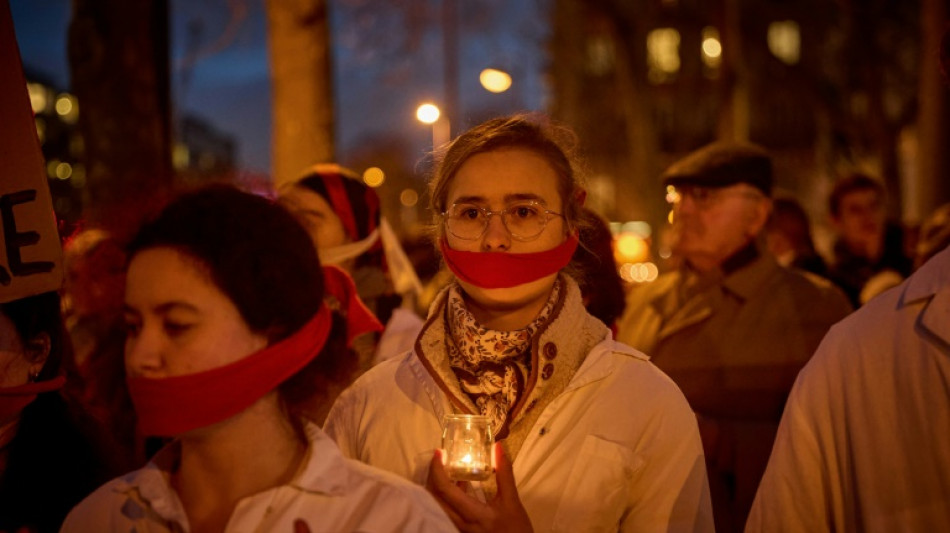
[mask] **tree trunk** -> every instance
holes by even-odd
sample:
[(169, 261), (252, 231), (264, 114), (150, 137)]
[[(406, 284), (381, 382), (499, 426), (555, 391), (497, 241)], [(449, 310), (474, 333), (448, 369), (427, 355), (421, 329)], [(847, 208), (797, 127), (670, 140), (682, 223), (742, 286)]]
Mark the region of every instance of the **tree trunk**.
[(657, 201), (664, 197), (655, 158), (658, 148), (658, 142), (650, 113), (651, 103), (646, 82), (642, 73), (646, 72), (646, 30), (638, 19), (633, 19), (630, 24), (620, 24), (618, 19), (614, 17), (613, 38), (617, 45), (616, 83), (620, 94), (625, 96), (616, 105), (624, 118), (627, 148), (624, 154), (628, 160), (629, 175), (617, 180), (618, 188), (617, 197), (626, 199), (625, 219), (634, 216), (648, 220), (651, 225), (656, 226), (665, 219), (665, 203)]
[(272, 129), (272, 158), (273, 178), (276, 186), (291, 182), (312, 164), (332, 161), (334, 157), (334, 118), (328, 8), (326, 0), (268, 0), (267, 5), (269, 57), (271, 69), (273, 122)]
[(717, 140), (749, 142), (750, 132), (750, 122), (748, 74), (743, 55), (743, 38), (741, 22), (741, 7), (738, 0), (721, 0), (718, 4), (720, 21), (719, 25), (722, 29), (721, 40), (723, 50), (721, 68), (721, 110), (717, 127)]
[(444, 94), (443, 111), (446, 122), (447, 133), (443, 141), (447, 142), (455, 137), (454, 132), (459, 132), (465, 130), (460, 107), (459, 84), (459, 43), (458, 0), (442, 0), (443, 70)]
[(171, 187), (169, 66), (168, 55), (168, 0), (73, 0), (73, 12), (68, 38), (72, 90), (80, 105), (79, 126), (83, 138), (88, 200), (84, 216), (90, 223), (103, 225), (121, 235), (135, 226), (138, 219), (161, 199)]
[(939, 53), (941, 39), (945, 31), (948, 12), (947, 0), (923, 0), (921, 8), (922, 61), (920, 65), (919, 104), (917, 135), (919, 140), (918, 171), (914, 198), (910, 198), (911, 218), (922, 219), (943, 203), (950, 200), (950, 153), (946, 148), (950, 131), (950, 108), (947, 104), (947, 87), (950, 80), (941, 76)]

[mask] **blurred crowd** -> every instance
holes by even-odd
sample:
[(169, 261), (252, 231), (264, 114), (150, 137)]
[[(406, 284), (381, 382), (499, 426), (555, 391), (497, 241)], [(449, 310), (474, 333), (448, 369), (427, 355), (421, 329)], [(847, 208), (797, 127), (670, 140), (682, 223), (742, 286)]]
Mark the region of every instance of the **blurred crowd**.
[[(671, 208), (672, 266), (652, 282), (628, 284), (619, 275), (610, 224), (587, 207), (573, 133), (540, 114), (494, 118), (463, 133), (444, 149), (430, 179), (431, 246), (413, 262), (381, 212), (377, 192), (339, 164), (316, 165), (268, 198), (220, 184), (183, 192), (125, 241), (100, 228), (84, 228), (65, 241), (63, 289), (0, 303), (0, 531), (697, 531), (935, 531), (950, 524), (950, 250), (950, 204), (939, 208), (915, 230), (888, 219), (885, 189), (876, 177), (858, 171), (836, 179), (825, 213), (836, 234), (830, 255), (816, 249), (810, 215), (795, 197), (775, 193), (773, 160), (766, 149), (749, 143), (715, 142), (684, 156), (660, 175)], [(487, 417), (494, 441), (489, 476), (476, 481), (454, 478), (441, 439), (449, 413)]]

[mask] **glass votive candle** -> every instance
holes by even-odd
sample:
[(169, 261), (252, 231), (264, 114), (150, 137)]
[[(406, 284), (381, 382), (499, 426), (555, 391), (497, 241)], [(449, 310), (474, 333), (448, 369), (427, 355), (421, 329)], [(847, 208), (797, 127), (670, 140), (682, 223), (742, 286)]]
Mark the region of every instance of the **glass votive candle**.
[(486, 481), (492, 474), (492, 452), (493, 438), (491, 430), (489, 417), (480, 415), (450, 414), (444, 416), (443, 423), (442, 446), (444, 457), (444, 464), (448, 475), (452, 480), (479, 481)]

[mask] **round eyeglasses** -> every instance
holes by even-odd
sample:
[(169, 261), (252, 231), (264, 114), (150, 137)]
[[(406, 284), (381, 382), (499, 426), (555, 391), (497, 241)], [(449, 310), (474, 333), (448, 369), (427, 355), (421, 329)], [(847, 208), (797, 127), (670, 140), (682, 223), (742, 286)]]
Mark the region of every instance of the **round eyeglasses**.
[(481, 238), (486, 232), (491, 216), (500, 215), (504, 226), (512, 238), (521, 241), (527, 241), (538, 237), (543, 231), (548, 221), (554, 216), (563, 217), (563, 214), (546, 209), (544, 205), (536, 201), (528, 201), (512, 204), (499, 211), (492, 211), (486, 208), (470, 203), (457, 203), (441, 214), (446, 228), (455, 237), (465, 240), (475, 240)]

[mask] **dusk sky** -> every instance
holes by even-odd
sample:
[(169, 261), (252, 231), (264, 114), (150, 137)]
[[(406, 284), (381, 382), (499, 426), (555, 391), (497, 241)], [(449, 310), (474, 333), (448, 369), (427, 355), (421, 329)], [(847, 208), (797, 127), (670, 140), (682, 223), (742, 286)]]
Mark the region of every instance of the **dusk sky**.
[[(442, 36), (439, 24), (442, 0), (419, 0), (395, 2), (376, 0), (331, 0), (337, 122), (338, 156), (345, 161), (347, 153), (369, 138), (388, 136), (401, 137), (417, 147), (420, 159), (431, 146), (431, 129), (415, 120), (415, 108), (425, 100), (440, 101), (443, 94), (442, 71)], [(187, 112), (204, 118), (219, 130), (233, 136), (238, 141), (238, 165), (247, 171), (270, 171), (270, 88), (263, 0), (171, 0), (172, 99), (177, 113)], [(470, 116), (544, 108), (546, 90), (543, 83), (549, 0), (463, 0), (459, 2), (459, 33), (460, 121), (466, 125)], [(69, 0), (10, 0), (21, 55), (26, 69), (43, 74), (61, 89), (69, 89), (66, 37), (71, 9)], [(508, 92), (498, 95), (486, 92), (478, 83), (478, 72), (491, 65), (511, 71), (515, 82)], [(413, 34), (407, 30), (411, 3), (413, 23), (423, 31)], [(189, 49), (188, 27), (200, 28)]]

